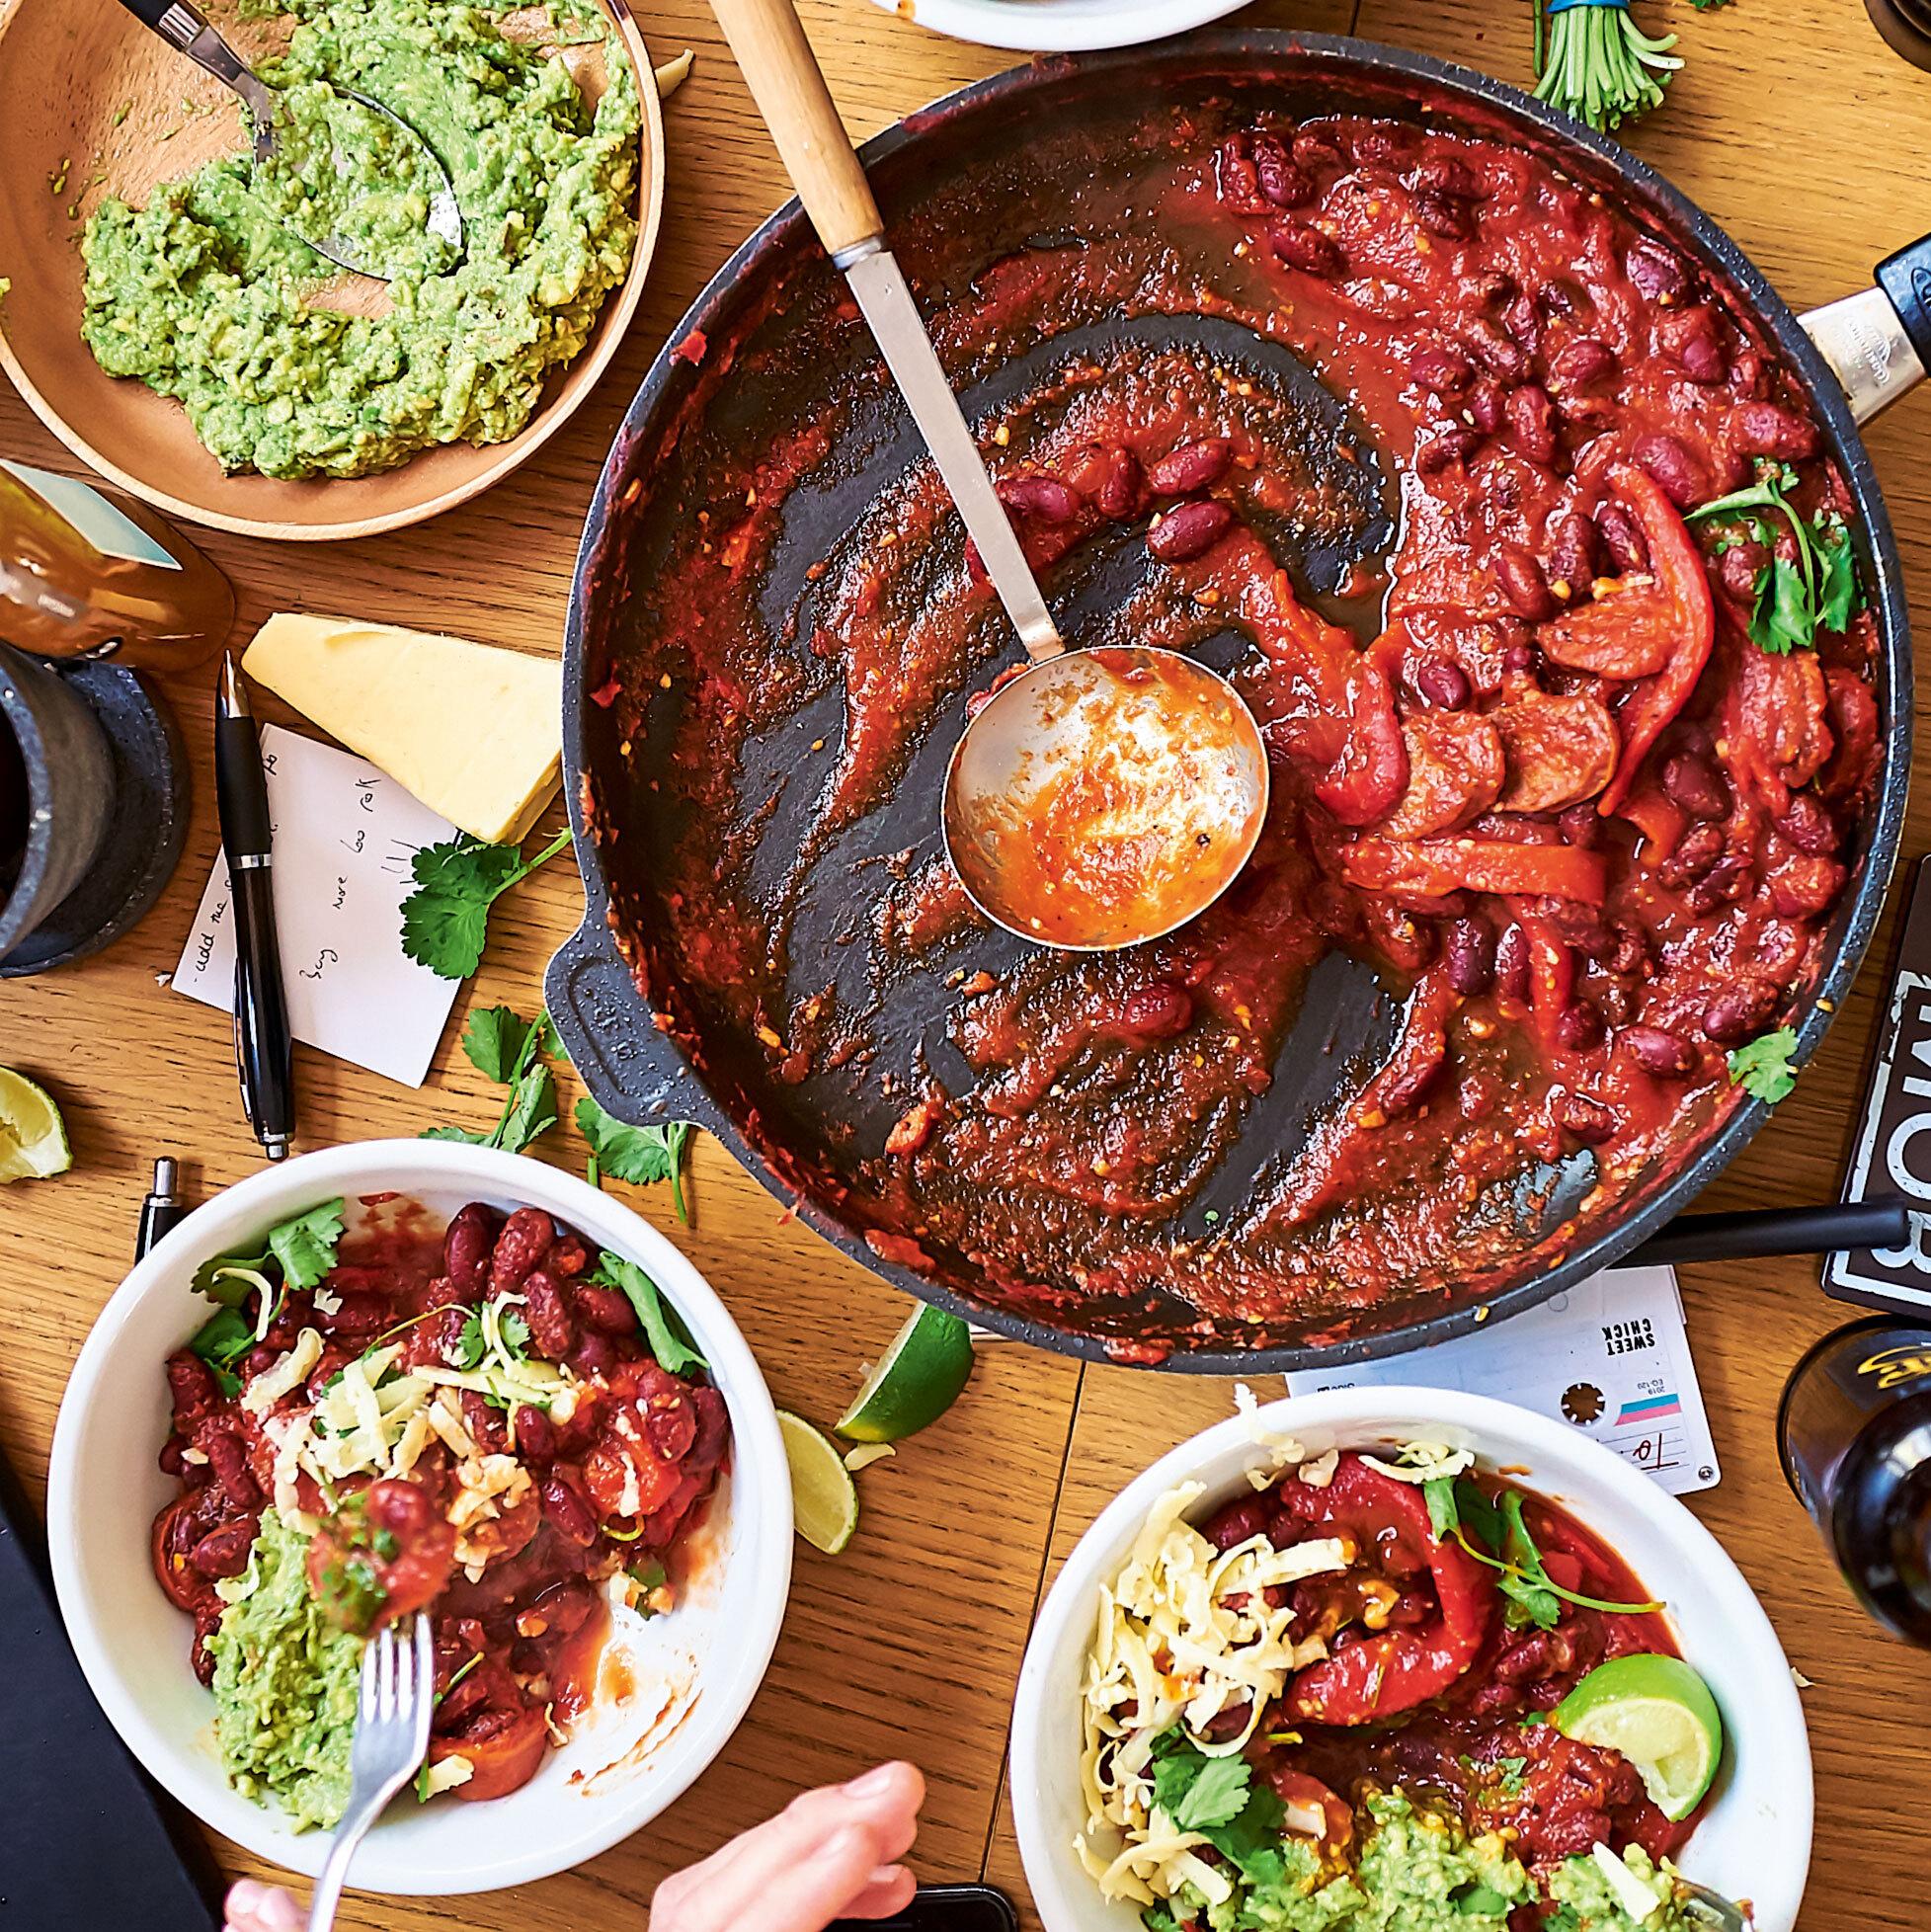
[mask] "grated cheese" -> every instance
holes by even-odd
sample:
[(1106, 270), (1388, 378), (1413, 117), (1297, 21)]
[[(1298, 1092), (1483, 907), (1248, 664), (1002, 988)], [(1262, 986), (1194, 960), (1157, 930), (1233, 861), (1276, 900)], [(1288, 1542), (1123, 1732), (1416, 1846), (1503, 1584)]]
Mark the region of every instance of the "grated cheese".
[(240, 1398), (240, 1406), (249, 1414), (261, 1416), (303, 1382), (319, 1360), (323, 1349), (323, 1339), (318, 1330), (306, 1327), (300, 1330), (292, 1348), (248, 1382)]
[(420, 1796), (425, 1800), (458, 1788), (470, 1781), (474, 1774), (473, 1761), (459, 1754), (452, 1754), (425, 1767), (420, 1786)]

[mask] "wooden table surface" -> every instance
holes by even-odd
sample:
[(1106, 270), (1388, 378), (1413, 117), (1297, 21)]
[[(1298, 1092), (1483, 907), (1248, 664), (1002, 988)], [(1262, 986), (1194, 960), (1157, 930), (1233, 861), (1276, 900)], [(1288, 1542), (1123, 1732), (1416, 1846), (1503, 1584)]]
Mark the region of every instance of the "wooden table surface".
[[(939, 1424), (863, 1474), (860, 1534), (836, 1560), (801, 1547), (789, 1616), (768, 1681), (725, 1757), (652, 1829), (571, 1875), (510, 1892), (446, 1903), (350, 1901), (343, 1925), (406, 1932), (434, 1926), (599, 1932), (636, 1925), (656, 1879), (779, 1806), (792, 1791), (897, 1753), (920, 1761), (932, 1787), (918, 1862), (930, 1880), (988, 1876), (1024, 1896), (1001, 1791), (1010, 1688), (1037, 1598), (1058, 1561), (1113, 1490), (1173, 1441), (1229, 1411), (1230, 1384), (1093, 1368), (1003, 1344), (985, 1348), (968, 1394)], [(0, 1444), (39, 1485), (65, 1376), (93, 1316), (121, 1276), (151, 1155), (176, 1151), (198, 1196), (243, 1177), (259, 1161), (237, 1107), (227, 1019), (157, 985), (175, 961), (217, 845), (209, 768), (209, 673), (168, 683), (197, 764), (196, 819), (173, 886), (136, 932), (97, 960), (0, 990), (0, 1057), (52, 1087), (73, 1129), (74, 1170), (0, 1196)], [(202, 534), (241, 592), (243, 637), (274, 607), (303, 607), (456, 631), (540, 653), (557, 651), (582, 512), (620, 413), (674, 320), (738, 241), (786, 192), (775, 158), (701, 0), (638, 0), (657, 57), (695, 47), (695, 71), (667, 110), (670, 172), (664, 235), (638, 319), (612, 370), (568, 430), (495, 492), (426, 526), (353, 544), (279, 547)], [(1692, 1504), (1749, 1575), (1808, 1689), (1819, 1808), (1807, 1932), (1921, 1927), (1917, 1835), (1931, 1799), (1921, 1720), (1931, 1661), (1884, 1637), (1858, 1612), (1777, 1472), (1771, 1422), (1781, 1378), (1803, 1345), (1843, 1318), (1816, 1290), (1813, 1261), (1688, 1268), (1682, 1284), (1725, 1480)], [(1630, 144), (1717, 215), (1800, 308), (1864, 285), (1873, 263), (1931, 223), (1917, 161), (1931, 148), (1931, 81), (1889, 53), (1855, 0), (1746, 0), (1704, 15), (1682, 0), (1643, 0), (1648, 18), (1681, 30), (1689, 62), (1660, 114), (1631, 131)], [(827, 1422), (904, 1313), (897, 1295), (793, 1223), (711, 1142), (695, 1150), (690, 1228), (676, 1225), (663, 1189), (625, 1192), (703, 1268), (745, 1328), (780, 1403)], [(1873, 966), (1794, 1097), (1707, 1198), (1717, 1206), (1830, 1198), (1842, 1169), (1883, 974)], [(854, 136), (1013, 58), (944, 40), (857, 0), (807, 0), (806, 21)], [(461, 1003), (420, 1093), (301, 1050), (303, 1145), (487, 1121), (496, 1103), (457, 1048)], [(1526, 79), (1530, 15), (1521, 0), (1310, 0), (1248, 9), (1251, 23), (1358, 33)], [(535, 1007), (542, 965), (580, 914), (576, 879), (555, 866), (498, 907), (490, 952), (468, 1000)], [(1931, 394), (1918, 394), (1869, 435), (1918, 604), (1931, 523), (1931, 470), (1921, 464)], [(0, 384), (0, 451), (59, 468), (76, 465)], [(1927, 845), (1922, 785), (1904, 853)], [(556, 1132), (537, 1152), (575, 1161), (571, 1138)]]

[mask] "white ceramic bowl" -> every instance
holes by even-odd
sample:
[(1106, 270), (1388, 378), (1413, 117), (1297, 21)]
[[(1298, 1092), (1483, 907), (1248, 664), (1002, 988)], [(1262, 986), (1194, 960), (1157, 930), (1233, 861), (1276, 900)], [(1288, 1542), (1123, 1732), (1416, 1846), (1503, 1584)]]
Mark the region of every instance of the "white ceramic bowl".
[[(1711, 1807), (1678, 1857), (1685, 1876), (1756, 1904), (1756, 1932), (1793, 1932), (1804, 1891), (1812, 1835), (1812, 1782), (1807, 1731), (1788, 1662), (1752, 1591), (1720, 1546), (1685, 1508), (1610, 1451), (1565, 1425), (1493, 1400), (1413, 1386), (1335, 1391), (1277, 1403), (1259, 1410), (1259, 1426), (1298, 1439), (1311, 1454), (1428, 1438), (1474, 1449), (1485, 1468), (1504, 1467), (1525, 1485), (1559, 1502), (1620, 1554), (1648, 1588), (1663, 1599), (1684, 1657), (1708, 1680), (1726, 1720), (1726, 1748)], [(1155, 1500), (1185, 1481), (1207, 1486), (1197, 1517), (1247, 1489), (1244, 1473), (1267, 1460), (1247, 1419), (1239, 1416), (1178, 1445), (1115, 1497), (1071, 1553), (1038, 1618), (1021, 1669), (1009, 1754), (1015, 1820), (1026, 1876), (1047, 1932), (1137, 1932), (1138, 1916), (1129, 1903), (1104, 1901), (1072, 1847), (1086, 1820), (1080, 1789), (1081, 1684), (1101, 1584), (1114, 1578)]]
[(1234, 13), (1247, 0), (873, 0), (881, 8), (952, 38), (990, 46), (1028, 51), (1079, 51), (1136, 45), (1200, 26)]
[(155, 1462), (170, 1423), (163, 1359), (193, 1333), (209, 1311), (188, 1286), (195, 1266), (319, 1201), (395, 1189), (447, 1216), (472, 1198), (503, 1208), (533, 1204), (644, 1267), (684, 1320), (729, 1409), (733, 1449), (701, 1536), (715, 1540), (686, 1599), (669, 1616), (622, 1626), (612, 1641), (629, 1649), (634, 1692), (622, 1706), (602, 1700), (524, 1789), (493, 1803), (395, 1804), (358, 1853), (351, 1883), (373, 1892), (444, 1894), (491, 1890), (550, 1876), (602, 1852), (658, 1816), (723, 1749), (764, 1678), (783, 1619), (793, 1548), (787, 1466), (770, 1396), (743, 1336), (718, 1299), (673, 1245), (615, 1199), (538, 1161), (461, 1144), (402, 1140), (362, 1143), (305, 1156), (252, 1176), (199, 1208), (136, 1265), (102, 1313), (80, 1354), (57, 1420), (48, 1490), (49, 1539), (60, 1609), (91, 1688), (124, 1741), (157, 1782), (203, 1822), (262, 1857), (314, 1876), (327, 1850), (327, 1834), (290, 1832), (279, 1811), (249, 1803), (228, 1787), (212, 1745), (213, 1702), (190, 1669), (191, 1624), (163, 1595), (149, 1567), (150, 1522), (176, 1489)]

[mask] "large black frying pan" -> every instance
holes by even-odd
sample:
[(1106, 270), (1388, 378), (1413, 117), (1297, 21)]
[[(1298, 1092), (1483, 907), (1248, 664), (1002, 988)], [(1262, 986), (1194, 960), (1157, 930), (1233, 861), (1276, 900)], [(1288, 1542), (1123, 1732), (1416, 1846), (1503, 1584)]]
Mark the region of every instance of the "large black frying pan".
[[(1601, 1219), (1554, 1262), (1532, 1251), (1588, 1182), (1574, 1174), (1522, 1230), (1522, 1263), (1475, 1293), (1394, 1298), (1340, 1335), (1211, 1323), (1173, 1296), (1134, 1304), (1000, 1303), (961, 1256), (939, 1254), (929, 1275), (879, 1257), (843, 1200), (835, 1151), (844, 1136), (876, 1148), (891, 1120), (813, 1078), (787, 1088), (730, 1038), (696, 1034), (654, 941), (653, 854), (678, 837), (675, 816), (653, 804), (653, 731), (628, 739), (592, 691), (626, 642), (630, 600), (653, 581), (719, 452), (764, 444), (813, 388), (845, 382), (870, 346), (830, 326), (834, 278), (795, 201), (767, 221), (712, 281), (655, 362), (615, 441), (588, 518), (568, 616), (564, 732), (569, 796), (587, 887), (586, 921), (549, 969), (548, 1003), (583, 1078), (605, 1107), (635, 1122), (685, 1117), (708, 1129), (817, 1232), (901, 1288), (1015, 1335), (1067, 1352), (1207, 1372), (1282, 1370), (1398, 1352), (1536, 1304), (1631, 1251), (1700, 1191), (1764, 1122), (1762, 1105), (1744, 1106)], [(863, 154), (890, 230), (903, 234), (931, 198), (974, 185), (988, 263), (1025, 245), (1043, 226), (1038, 205), (1009, 192), (1032, 129), (1124, 126), (1157, 105), (1235, 99), (1300, 116), (1343, 111), (1430, 117), (1531, 145), (1697, 260), (1801, 377), (1856, 502), (1860, 561), (1883, 642), (1876, 675), (1885, 756), (1881, 787), (1859, 835), (1851, 878), (1796, 1015), (1800, 1061), (1810, 1057), (1865, 955), (1897, 847), (1910, 765), (1911, 658), (1896, 545), (1845, 387), (1868, 415), (1884, 389), (1931, 359), (1931, 240), (1890, 260), (1873, 289), (1835, 313), (1838, 378), (1800, 322), (1721, 228), (1626, 152), (1495, 81), (1422, 56), (1342, 39), (1250, 32), (1201, 35), (1153, 49), (1036, 62), (950, 97), (876, 137)], [(1313, 977), (1271, 1088), (1207, 1187), (1207, 1200), (1240, 1201), (1351, 1064), (1323, 1041), (1386, 1048), (1399, 1011), (1367, 968), (1332, 954)], [(805, 566), (826, 553), (881, 487), (920, 454), (909, 424), (892, 403), (855, 421), (850, 450), (789, 505), (766, 608), (787, 608)], [(955, 731), (941, 723), (868, 835), (876, 851), (936, 848), (939, 781)], [(878, 1023), (882, 1058), (910, 1061), (948, 1004), (937, 973), (896, 987)], [(775, 853), (793, 849), (810, 786), (793, 785), (760, 835)], [(964, 394), (968, 418), (1011, 392), (1051, 343)], [(793, 946), (836, 968), (829, 915), (794, 931)], [(697, 348), (736, 344), (729, 378), (698, 389)], [(974, 944), (975, 963), (1000, 971), (999, 935)], [(676, 1008), (682, 1045), (657, 1019)]]

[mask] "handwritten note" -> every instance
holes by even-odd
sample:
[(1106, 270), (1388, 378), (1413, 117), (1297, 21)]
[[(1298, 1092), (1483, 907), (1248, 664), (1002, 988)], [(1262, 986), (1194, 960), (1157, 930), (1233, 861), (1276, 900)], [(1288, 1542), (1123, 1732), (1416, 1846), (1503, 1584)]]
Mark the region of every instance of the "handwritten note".
[(1290, 1395), (1332, 1388), (1416, 1383), (1501, 1398), (1567, 1422), (1611, 1448), (1676, 1494), (1715, 1487), (1721, 1472), (1688, 1342), (1680, 1294), (1671, 1268), (1640, 1267), (1603, 1271), (1543, 1305), (1495, 1326), (1417, 1352), (1329, 1371), (1309, 1371), (1286, 1377)]
[[(409, 1086), (422, 1086), (457, 988), (408, 958), (400, 947), (400, 904), (412, 887), (411, 858), (417, 847), (452, 837), (455, 829), (373, 765), (356, 756), (270, 724), (261, 735), (274, 832), (275, 900), (286, 995), (294, 1035), (305, 1043)], [(219, 853), (173, 978), (174, 989), (218, 1009), (233, 1010), (234, 958), (227, 860)]]

